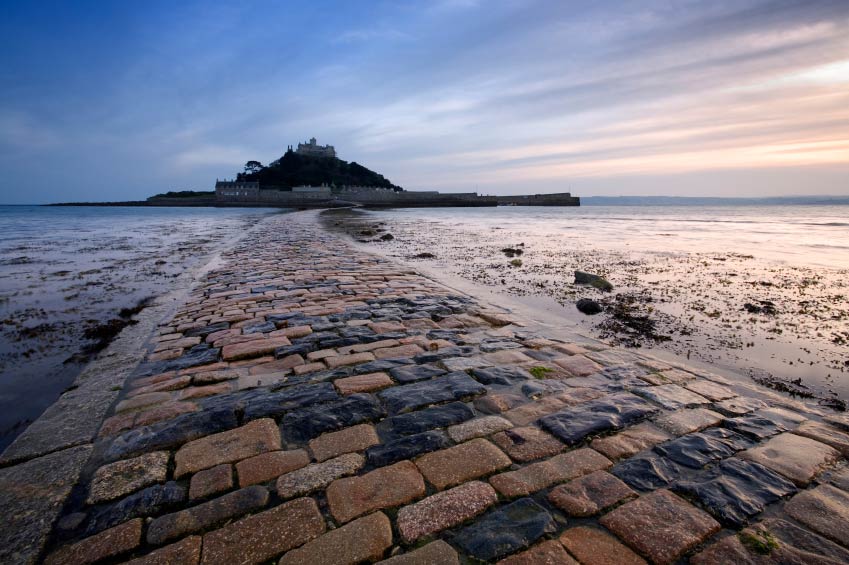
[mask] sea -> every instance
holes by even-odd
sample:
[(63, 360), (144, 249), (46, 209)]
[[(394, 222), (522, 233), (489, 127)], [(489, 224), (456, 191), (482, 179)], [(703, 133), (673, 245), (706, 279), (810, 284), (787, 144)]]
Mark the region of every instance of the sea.
[[(572, 285), (574, 268), (599, 272), (615, 283), (615, 292), (652, 294), (652, 315), (662, 316), (674, 344), (643, 344), (740, 369), (756, 369), (790, 378), (802, 377), (823, 393), (849, 397), (849, 205), (724, 206), (589, 206), (574, 208), (514, 207), (386, 210), (365, 212), (368, 219), (383, 224), (397, 237), (393, 241), (371, 243), (373, 250), (431, 269), (433, 276), (467, 280), (469, 293), (483, 289), (528, 302), (547, 299), (558, 306), (548, 312), (598, 334), (596, 318), (585, 318), (574, 310), (574, 300), (584, 295), (608, 300)], [(0, 451), (67, 389), (97, 349), (150, 298), (170, 291), (183, 274), (206, 264), (214, 255), (274, 211), (259, 209), (0, 206)], [(774, 303), (776, 314), (749, 314), (744, 304), (762, 307), (761, 299)], [(522, 246), (521, 267), (512, 265), (501, 249)], [(415, 254), (432, 251), (434, 260), (416, 260)]]

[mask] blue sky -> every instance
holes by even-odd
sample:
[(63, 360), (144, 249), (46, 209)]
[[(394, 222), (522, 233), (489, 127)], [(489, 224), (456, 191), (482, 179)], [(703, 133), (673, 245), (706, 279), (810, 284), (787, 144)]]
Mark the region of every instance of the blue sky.
[(0, 203), (138, 199), (170, 189), (210, 189), (216, 177), (232, 176), (246, 160), (272, 161), (290, 145), (311, 137), (335, 145), (342, 159), (360, 162), (409, 189), (468, 190), (497, 194), (568, 190), (581, 195), (648, 194), (746, 196), (794, 194), (849, 194), (849, 1), (535, 2), (531, 0), (456, 0), (360, 2), (79, 2), (31, 2), (5, 5), (0, 28)]

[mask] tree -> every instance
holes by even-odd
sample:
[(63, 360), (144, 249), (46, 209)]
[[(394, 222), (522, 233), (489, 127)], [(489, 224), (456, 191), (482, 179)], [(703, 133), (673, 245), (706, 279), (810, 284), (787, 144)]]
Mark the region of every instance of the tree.
[(253, 160), (249, 160), (245, 165), (244, 169), (245, 173), (250, 174), (254, 174), (258, 172), (263, 169), (261, 162)]

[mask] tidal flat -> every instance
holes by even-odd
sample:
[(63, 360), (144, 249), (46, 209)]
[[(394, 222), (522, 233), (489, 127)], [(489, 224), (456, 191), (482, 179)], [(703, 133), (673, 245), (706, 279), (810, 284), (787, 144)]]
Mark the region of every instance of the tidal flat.
[[(669, 354), (747, 375), (762, 384), (801, 397), (813, 397), (834, 408), (843, 409), (849, 396), (849, 224), (842, 220), (849, 210), (845, 206), (757, 207), (688, 208), (589, 207), (578, 209), (515, 207), (484, 210), (409, 210), (336, 213), (327, 220), (369, 248), (409, 263), (471, 293), (487, 295), (491, 301), (570, 326), (614, 344)], [(575, 270), (601, 275), (614, 286), (611, 292), (575, 283)], [(582, 315), (575, 304), (582, 298), (598, 303), (600, 314)]]
[(214, 253), (267, 211), (170, 208), (58, 208), (27, 206), (4, 206), (0, 208), (0, 424), (0, 451), (8, 445), (69, 386), (87, 363), (127, 326), (152, 298), (173, 290), (180, 276), (204, 264)]

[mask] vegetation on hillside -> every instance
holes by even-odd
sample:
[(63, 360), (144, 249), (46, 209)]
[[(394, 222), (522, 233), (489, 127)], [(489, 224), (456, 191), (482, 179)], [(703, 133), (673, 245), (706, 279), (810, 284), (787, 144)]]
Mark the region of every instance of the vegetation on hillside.
[(309, 186), (369, 186), (387, 188), (402, 192), (402, 188), (393, 184), (382, 175), (354, 162), (349, 163), (338, 158), (305, 156), (289, 150), (279, 159), (266, 166), (257, 161), (247, 161), (244, 172), (237, 174), (237, 181), (259, 181), (261, 188), (287, 188), (304, 185)]

